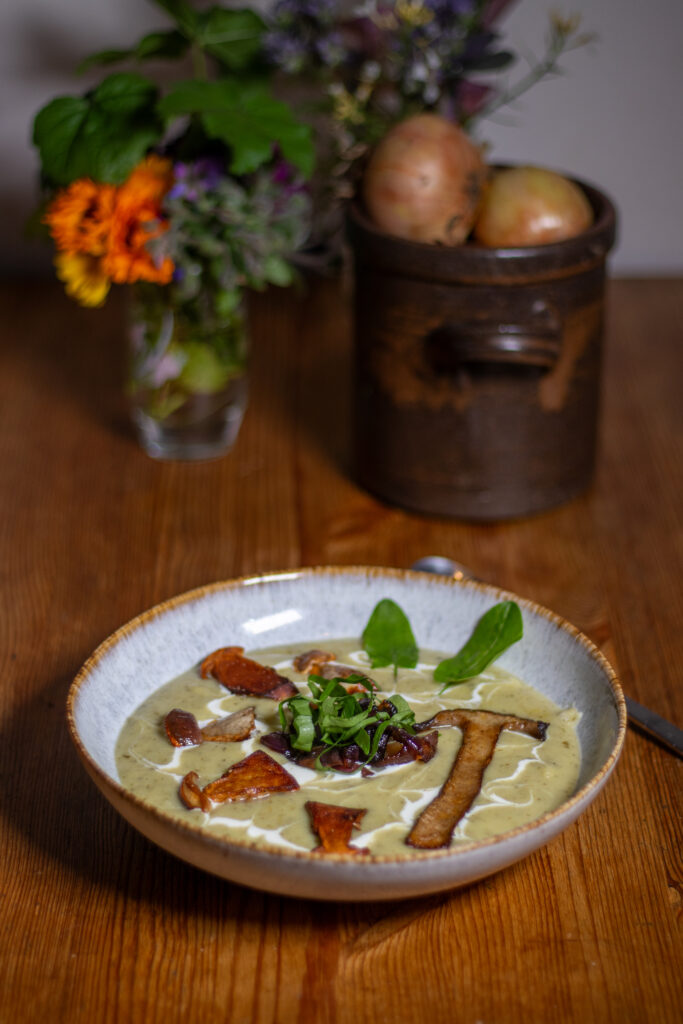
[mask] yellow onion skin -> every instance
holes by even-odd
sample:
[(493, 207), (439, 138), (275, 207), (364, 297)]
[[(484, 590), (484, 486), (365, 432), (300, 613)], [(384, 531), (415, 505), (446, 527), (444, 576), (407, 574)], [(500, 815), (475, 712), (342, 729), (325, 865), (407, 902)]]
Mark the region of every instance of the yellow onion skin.
[(379, 142), (370, 159), (363, 180), (363, 197), (367, 211), (375, 224), (389, 234), (419, 242), (457, 245), (463, 242), (470, 232), (475, 219), (487, 170), (479, 149), (461, 128), (446, 119), (434, 114), (420, 114), (398, 124)]
[(475, 239), (488, 247), (507, 248), (547, 244), (571, 238), (585, 231), (593, 221), (592, 209), (583, 191), (570, 180), (555, 172), (538, 167), (526, 166), (499, 170), (495, 173), (486, 189), (474, 229)]

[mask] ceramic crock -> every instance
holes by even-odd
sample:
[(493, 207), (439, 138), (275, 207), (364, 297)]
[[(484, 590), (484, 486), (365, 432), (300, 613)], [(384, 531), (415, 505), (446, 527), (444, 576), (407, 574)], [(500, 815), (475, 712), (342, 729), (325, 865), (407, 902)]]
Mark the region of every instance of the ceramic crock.
[(578, 181), (593, 207), (595, 221), (587, 231), (572, 239), (547, 245), (507, 249), (488, 248), (472, 242), (455, 248), (411, 242), (387, 235), (373, 226), (359, 204), (350, 206), (348, 221), (355, 266), (355, 462), (358, 481), (385, 501), (422, 512), (476, 520), (500, 520), (542, 511), (572, 498), (589, 486), (594, 468), (599, 407), (606, 258), (615, 240), (616, 215), (613, 204), (601, 191)]

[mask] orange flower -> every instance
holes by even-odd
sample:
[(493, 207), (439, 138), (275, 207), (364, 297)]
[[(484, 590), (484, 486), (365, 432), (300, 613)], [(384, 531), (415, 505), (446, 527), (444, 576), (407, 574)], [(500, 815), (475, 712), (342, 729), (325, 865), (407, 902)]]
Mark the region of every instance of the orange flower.
[(83, 253), (93, 256), (102, 256), (106, 249), (117, 190), (114, 185), (98, 184), (88, 178), (77, 180), (59, 192), (48, 208), (44, 219), (59, 250), (72, 253)]
[(139, 164), (120, 187), (96, 183), (87, 178), (79, 179), (60, 191), (50, 205), (45, 217), (58, 250), (56, 262), (59, 277), (66, 282), (67, 292), (85, 305), (96, 305), (102, 302), (112, 282), (123, 284), (142, 280), (165, 285), (172, 279), (174, 264), (169, 257), (156, 258), (147, 246), (168, 229), (160, 203), (173, 182), (172, 162), (151, 154)]
[(167, 225), (162, 215), (161, 200), (173, 183), (172, 162), (156, 155), (149, 155), (131, 173), (129, 177), (118, 190), (112, 221), (107, 252), (103, 261), (104, 269), (115, 283), (133, 283), (140, 280), (161, 284), (170, 283), (175, 265), (169, 257), (155, 260), (147, 245), (167, 230)]
[(174, 267), (173, 261), (168, 256), (157, 262), (147, 247), (148, 243), (157, 238), (167, 230), (167, 224), (162, 220), (159, 205), (148, 201), (136, 206), (130, 199), (116, 204), (109, 239), (108, 250), (103, 260), (103, 268), (113, 282), (121, 284), (142, 280), (160, 284), (168, 284), (172, 278)]
[(126, 202), (129, 198), (136, 203), (141, 203), (147, 200), (158, 204), (173, 184), (173, 173), (171, 160), (152, 154), (141, 161), (131, 173), (119, 190), (119, 197)]

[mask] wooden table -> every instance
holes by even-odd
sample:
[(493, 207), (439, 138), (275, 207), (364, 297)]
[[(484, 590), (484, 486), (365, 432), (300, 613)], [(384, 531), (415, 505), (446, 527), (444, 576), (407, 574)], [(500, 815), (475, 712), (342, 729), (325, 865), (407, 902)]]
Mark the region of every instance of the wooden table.
[(348, 306), (332, 283), (301, 297), (272, 293), (255, 307), (252, 402), (242, 433), (231, 456), (208, 464), (158, 464), (141, 453), (128, 429), (121, 395), (123, 318), (121, 306), (112, 300), (104, 312), (80, 310), (51, 285), (4, 286), (1, 293), (0, 455), (2, 499), (0, 572), (4, 586), (0, 635), (0, 818), (0, 1022), (252, 1022), (358, 1024), (393, 1022), (672, 1022), (681, 1020), (680, 762), (632, 729), (615, 776), (581, 820), (539, 853), (482, 883), (435, 898), (393, 904), (335, 905), (282, 899), (223, 883), (170, 857), (129, 828), (100, 796), (78, 763), (65, 729), (64, 702), (70, 681), (93, 648), (112, 630), (150, 605), (202, 583), (264, 570), (326, 563), (406, 565), (427, 552), (459, 558), (478, 575), (540, 602), (574, 621), (616, 661), (626, 693), (682, 725), (681, 670), (683, 663), (683, 380), (683, 281), (620, 281), (611, 286), (602, 449), (595, 489), (565, 507), (526, 521), (479, 526), (423, 518), (385, 507), (354, 485), (347, 469), (350, 379)]

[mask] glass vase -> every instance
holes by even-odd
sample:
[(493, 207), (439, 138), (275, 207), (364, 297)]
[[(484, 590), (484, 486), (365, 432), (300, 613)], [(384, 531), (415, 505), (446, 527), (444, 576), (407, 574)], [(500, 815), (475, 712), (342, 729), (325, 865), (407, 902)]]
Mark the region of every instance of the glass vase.
[(191, 308), (173, 304), (167, 289), (151, 285), (134, 289), (130, 313), (130, 353), (128, 389), (132, 416), (142, 448), (152, 457), (158, 459), (193, 460), (217, 458), (229, 451), (237, 437), (247, 404), (247, 321), (244, 301), (239, 297), (216, 313), (215, 303), (206, 301), (206, 315), (202, 315), (202, 305), (195, 302)]

